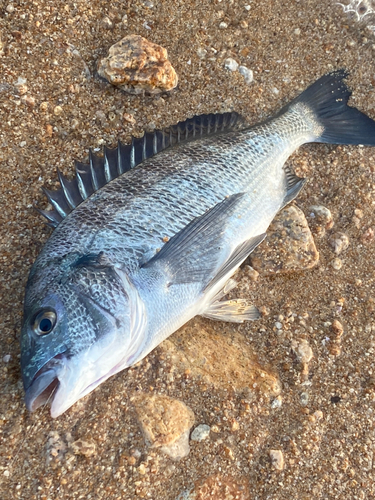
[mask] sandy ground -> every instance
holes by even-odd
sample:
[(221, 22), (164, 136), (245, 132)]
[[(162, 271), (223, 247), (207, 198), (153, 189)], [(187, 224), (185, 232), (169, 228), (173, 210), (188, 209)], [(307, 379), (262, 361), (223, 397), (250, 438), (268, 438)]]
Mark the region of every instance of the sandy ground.
[[(253, 123), (271, 115), (312, 81), (333, 68), (349, 68), (354, 104), (375, 118), (374, 37), (365, 25), (350, 19), (336, 2), (307, 0), (181, 1), (155, 0), (151, 2), (18, 0), (0, 2), (0, 110), (1, 206), (0, 217), (1, 383), (0, 414), (0, 497), (41, 500), (70, 498), (175, 500), (184, 492), (195, 490), (184, 498), (249, 499), (367, 499), (375, 497), (374, 371), (374, 309), (375, 152), (369, 148), (319, 145), (304, 145), (289, 162), (308, 182), (296, 203), (308, 217), (311, 205), (324, 205), (333, 213), (334, 227), (315, 241), (321, 257), (317, 266), (307, 271), (251, 281), (246, 270), (240, 271), (239, 296), (246, 296), (266, 313), (259, 322), (243, 325), (220, 324), (197, 318), (148, 356), (139, 366), (116, 376), (54, 421), (46, 408), (29, 415), (24, 405), (19, 363), (19, 339), (23, 295), (29, 268), (51, 232), (32, 209), (33, 204), (44, 206), (41, 185), (54, 185), (56, 166), (71, 175), (74, 159), (87, 159), (88, 148), (99, 148), (141, 133), (144, 128), (162, 127), (195, 114), (236, 110)], [(126, 95), (94, 77), (97, 62), (114, 42), (133, 32), (165, 47), (180, 79), (178, 88), (168, 95), (149, 97)], [(193, 410), (196, 423), (211, 426), (210, 436), (203, 442), (192, 442), (189, 456), (176, 462), (158, 450), (146, 447), (131, 399), (137, 392), (163, 394), (179, 399)], [(209, 348), (212, 355), (228, 357), (235, 368), (240, 352), (280, 381), (281, 394), (277, 397), (241, 378), (244, 371), (231, 370), (221, 373), (217, 359), (207, 379), (196, 372), (192, 354), (190, 368), (172, 364), (177, 352), (196, 352)], [(333, 269), (334, 253), (328, 238), (337, 231), (347, 234), (350, 246), (340, 255), (341, 269)], [(248, 85), (241, 74), (223, 68), (227, 56), (253, 70), (254, 82)], [(301, 344), (310, 346), (314, 357), (304, 368), (296, 355)], [(92, 444), (94, 453), (76, 454), (69, 443), (81, 440)], [(277, 470), (270, 457), (270, 449), (283, 453), (284, 470)], [(343, 325), (342, 336), (331, 328), (335, 319)], [(124, 113), (134, 115), (135, 125), (123, 120)]]

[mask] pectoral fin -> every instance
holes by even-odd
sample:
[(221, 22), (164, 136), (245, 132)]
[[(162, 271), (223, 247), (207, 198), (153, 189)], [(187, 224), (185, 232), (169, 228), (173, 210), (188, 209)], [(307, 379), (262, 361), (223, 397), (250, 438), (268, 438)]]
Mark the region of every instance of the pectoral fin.
[(223, 288), (213, 299), (209, 306), (202, 315), (203, 316), (215, 320), (240, 323), (245, 321), (258, 319), (260, 316), (258, 309), (254, 306), (250, 305), (243, 299), (220, 300), (238, 284), (234, 279), (230, 279)]
[[(161, 269), (169, 278), (171, 284), (193, 283), (201, 282), (204, 287), (217, 273), (218, 259), (221, 252), (222, 238), (225, 228), (230, 217), (235, 211), (242, 199), (244, 193), (238, 193), (223, 200), (201, 216), (196, 218), (178, 233), (170, 239), (154, 257), (141, 267), (146, 268)], [(246, 257), (249, 252), (241, 258), (242, 260)], [(240, 260), (235, 262), (239, 266)]]

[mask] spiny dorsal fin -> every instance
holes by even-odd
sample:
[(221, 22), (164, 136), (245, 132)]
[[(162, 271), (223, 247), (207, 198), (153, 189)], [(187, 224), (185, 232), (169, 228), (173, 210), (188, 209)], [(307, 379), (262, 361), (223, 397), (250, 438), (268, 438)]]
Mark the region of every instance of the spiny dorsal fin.
[(162, 130), (157, 130), (153, 132), (146, 132), (142, 138), (132, 138), (131, 144), (126, 145), (119, 142), (117, 147), (113, 149), (105, 147), (103, 157), (96, 156), (90, 149), (88, 165), (77, 161), (75, 165), (76, 177), (69, 182), (58, 169), (58, 175), (61, 186), (58, 190), (53, 191), (43, 188), (44, 192), (52, 206), (52, 210), (38, 210), (47, 220), (50, 227), (55, 227), (75, 208), (92, 194), (109, 182), (141, 163), (145, 160), (170, 147), (182, 142), (198, 139), (205, 136), (239, 129), (245, 124), (244, 120), (238, 113), (233, 113), (199, 115)]

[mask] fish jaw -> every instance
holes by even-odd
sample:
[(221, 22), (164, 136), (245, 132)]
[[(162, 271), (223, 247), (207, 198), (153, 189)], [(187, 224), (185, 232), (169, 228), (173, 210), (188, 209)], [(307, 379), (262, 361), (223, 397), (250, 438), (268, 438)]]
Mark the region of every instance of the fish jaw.
[(57, 375), (58, 383), (57, 389), (53, 397), (51, 405), (51, 414), (52, 418), (56, 418), (66, 411), (80, 399), (87, 395), (109, 378), (132, 364), (131, 360), (133, 349), (139, 346), (135, 340), (142, 341), (142, 335), (137, 339), (128, 335), (128, 342), (123, 336), (118, 335), (115, 341), (109, 342), (106, 346), (102, 341), (92, 345), (89, 350), (84, 351), (66, 360), (64, 367)]
[(64, 372), (66, 364), (66, 357), (63, 355), (58, 355), (52, 359), (37, 372), (30, 384), (25, 391), (25, 403), (28, 410), (32, 412), (36, 411), (37, 409), (53, 399), (55, 393), (59, 386), (59, 377)]

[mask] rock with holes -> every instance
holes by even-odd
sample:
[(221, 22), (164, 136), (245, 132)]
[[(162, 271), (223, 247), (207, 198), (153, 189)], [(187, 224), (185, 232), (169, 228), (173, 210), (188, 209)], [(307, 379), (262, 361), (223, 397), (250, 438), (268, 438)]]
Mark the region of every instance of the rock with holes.
[(98, 67), (98, 74), (107, 80), (112, 84), (132, 94), (138, 94), (146, 92), (153, 94), (171, 90), (177, 86), (178, 80), (176, 72), (168, 59), (167, 49), (151, 42), (139, 35), (129, 35), (110, 47), (108, 56), (100, 61)]
[(313, 238), (304, 214), (298, 207), (292, 205), (283, 209), (275, 218), (269, 227), (265, 241), (259, 245), (251, 255), (251, 266), (260, 273), (268, 275), (279, 273), (288, 273), (294, 271), (302, 271), (313, 267), (318, 263), (319, 255)]
[(194, 423), (195, 419), (194, 414), (191, 409), (182, 402), (176, 399), (161, 395), (141, 394), (133, 399), (139, 422), (147, 444), (152, 447), (159, 448), (173, 459), (178, 459), (187, 456), (190, 450), (189, 445), (189, 438), (190, 430)]

